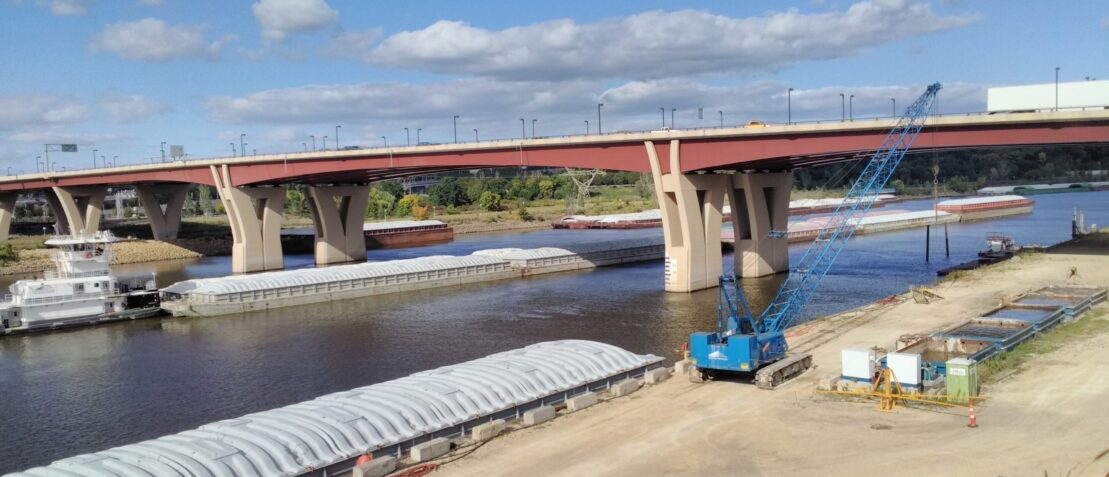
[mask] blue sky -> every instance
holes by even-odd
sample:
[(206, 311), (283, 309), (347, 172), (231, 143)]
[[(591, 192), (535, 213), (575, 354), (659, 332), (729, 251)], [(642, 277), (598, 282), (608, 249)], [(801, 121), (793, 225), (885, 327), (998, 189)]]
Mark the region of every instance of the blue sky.
[(0, 136), (6, 143), (0, 152), (0, 169), (33, 172), (44, 143), (78, 143), (79, 153), (52, 153), (50, 158), (69, 169), (92, 166), (92, 150), (123, 165), (159, 156), (161, 142), (183, 145), (190, 158), (228, 155), (245, 132), (248, 153), (300, 151), (312, 136), (334, 148), (334, 126), (341, 125), (341, 145), (401, 145), (420, 128), (423, 142), (453, 141), (452, 117), (459, 114), (458, 139), (473, 140), (475, 128), (481, 139), (521, 137), (520, 117), (540, 135), (584, 134), (587, 120), (595, 133), (596, 103), (603, 102), (605, 131), (653, 128), (661, 124), (659, 108), (676, 108), (676, 127), (714, 126), (723, 110), (726, 123), (786, 120), (786, 89), (792, 87), (793, 120), (834, 119), (841, 115), (839, 93), (854, 94), (855, 117), (889, 115), (892, 97), (905, 106), (930, 82), (942, 80), (941, 112), (981, 111), (988, 86), (1052, 82), (1058, 65), (1062, 82), (1109, 76), (1109, 3), (1102, 1), (939, 1), (885, 0), (778, 2), (726, 1), (391, 2), (326, 0), (187, 1), (181, 0), (0, 0)]

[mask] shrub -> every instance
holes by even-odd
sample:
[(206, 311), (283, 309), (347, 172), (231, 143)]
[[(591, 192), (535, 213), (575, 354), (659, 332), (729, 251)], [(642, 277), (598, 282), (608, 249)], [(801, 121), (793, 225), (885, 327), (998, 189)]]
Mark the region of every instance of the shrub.
[(500, 195), (496, 193), (488, 191), (484, 191), (479, 198), (479, 206), (483, 209), (489, 211), (501, 210), (501, 203), (502, 199)]

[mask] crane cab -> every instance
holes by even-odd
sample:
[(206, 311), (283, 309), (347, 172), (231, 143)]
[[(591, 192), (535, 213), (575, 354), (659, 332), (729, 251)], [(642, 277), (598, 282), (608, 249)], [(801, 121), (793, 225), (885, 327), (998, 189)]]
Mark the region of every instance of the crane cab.
[(718, 371), (737, 373), (747, 373), (754, 372), (769, 363), (782, 359), (786, 354), (787, 347), (784, 335), (780, 332), (772, 332), (757, 334), (732, 334), (713, 332), (695, 332), (690, 336), (690, 355), (697, 369), (703, 372), (712, 373)]

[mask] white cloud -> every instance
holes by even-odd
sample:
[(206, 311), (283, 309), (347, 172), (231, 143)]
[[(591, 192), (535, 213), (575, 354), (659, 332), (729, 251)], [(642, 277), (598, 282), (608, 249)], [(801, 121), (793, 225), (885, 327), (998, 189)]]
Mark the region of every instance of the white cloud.
[(591, 104), (597, 84), (591, 82), (571, 81), (552, 83), (528, 82), (508, 82), (479, 78), (424, 84), (400, 83), (372, 83), (329, 85), (313, 85), (295, 88), (267, 90), (240, 97), (215, 97), (205, 100), (205, 107), (215, 120), (235, 122), (248, 121), (279, 123), (305, 123), (344, 120), (359, 122), (381, 118), (396, 119), (419, 119), (463, 113), (472, 117), (514, 115), (521, 111), (561, 111), (572, 103)]
[(335, 56), (344, 57), (355, 57), (369, 62), (369, 55), (375, 42), (382, 36), (382, 29), (376, 28), (370, 30), (354, 32), (341, 32), (334, 35), (325, 49), (325, 53)]
[(653, 11), (581, 25), (569, 18), (491, 32), (459, 21), (439, 21), (422, 30), (394, 33), (364, 57), (369, 62), (391, 67), (421, 69), (439, 73), (484, 75), (512, 79), (557, 79), (611, 77), (648, 79), (682, 75), (730, 72), (746, 73), (775, 70), (802, 61), (845, 57), (897, 40), (963, 26), (978, 19), (974, 16), (937, 16), (928, 5), (909, 0), (863, 0), (842, 11), (803, 13), (796, 9), (756, 17), (734, 18), (701, 11)]
[(57, 127), (52, 128), (18, 131), (8, 135), (7, 139), (12, 142), (40, 145), (45, 144), (101, 144), (121, 141), (126, 137), (112, 133), (99, 133), (67, 131)]
[(317, 31), (335, 22), (338, 18), (338, 12), (333, 9), (323, 0), (261, 0), (251, 6), (256, 19), (262, 28), (262, 36), (267, 40), (278, 42), (284, 41), (290, 34)]
[(142, 120), (158, 114), (171, 111), (170, 106), (164, 103), (148, 99), (138, 95), (119, 95), (112, 94), (101, 96), (98, 101), (100, 106), (112, 116), (117, 122), (133, 122)]
[(70, 124), (83, 121), (91, 117), (91, 111), (85, 103), (75, 97), (52, 95), (24, 95), (22, 96), (0, 96), (0, 129), (8, 129), (46, 125), (59, 125)]
[(77, 16), (84, 15), (87, 11), (91, 0), (38, 0), (37, 4), (41, 6), (46, 6), (52, 14), (64, 16)]
[(161, 20), (150, 18), (129, 22), (118, 22), (109, 24), (90, 41), (89, 47), (92, 52), (103, 52), (112, 53), (127, 59), (155, 62), (162, 62), (176, 59), (191, 58), (213, 59), (218, 58), (222, 47), (227, 43), (236, 39), (233, 35), (227, 35), (217, 40), (209, 42), (204, 39), (203, 27), (188, 25), (169, 25)]

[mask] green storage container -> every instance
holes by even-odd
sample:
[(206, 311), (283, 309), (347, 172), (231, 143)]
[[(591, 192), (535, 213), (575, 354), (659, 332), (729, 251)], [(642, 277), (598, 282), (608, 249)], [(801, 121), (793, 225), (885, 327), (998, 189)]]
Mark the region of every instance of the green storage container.
[(946, 361), (946, 387), (948, 400), (955, 402), (965, 403), (968, 402), (968, 397), (976, 397), (978, 394), (978, 385), (974, 362), (965, 358), (956, 358)]

